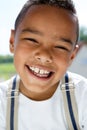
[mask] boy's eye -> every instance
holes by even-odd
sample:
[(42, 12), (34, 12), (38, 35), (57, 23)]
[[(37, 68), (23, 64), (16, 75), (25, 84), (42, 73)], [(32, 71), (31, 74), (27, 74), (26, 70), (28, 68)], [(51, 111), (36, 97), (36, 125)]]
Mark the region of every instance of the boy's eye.
[(66, 47), (60, 46), (56, 46), (54, 47), (62, 50), (68, 51), (70, 50)]
[(26, 40), (30, 41), (34, 43), (38, 43), (37, 40), (36, 40), (33, 38), (24, 38), (24, 40)]

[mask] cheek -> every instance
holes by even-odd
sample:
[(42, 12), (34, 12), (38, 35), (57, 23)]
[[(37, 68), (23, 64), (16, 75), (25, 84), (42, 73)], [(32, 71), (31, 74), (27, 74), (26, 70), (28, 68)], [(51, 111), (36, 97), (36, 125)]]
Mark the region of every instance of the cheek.
[(60, 73), (65, 73), (68, 68), (70, 65), (71, 61), (70, 54), (67, 54), (63, 53), (65, 54), (60, 54), (56, 56), (55, 55), (54, 61), (56, 68), (58, 71), (59, 72), (60, 70)]
[(23, 62), (22, 58), (23, 60), (22, 54), (21, 56), (17, 53), (15, 53), (14, 56), (14, 65), (17, 71), (20, 70)]
[(14, 52), (14, 63), (16, 70), (19, 69), (19, 71), (24, 64), (26, 59), (26, 57), (25, 55), (27, 54), (23, 52), (25, 51), (20, 50), (22, 49), (20, 47), (20, 49), (16, 47), (15, 51)]
[(23, 44), (19, 43), (15, 46), (14, 56), (16, 60), (17, 59), (20, 60), (18, 61), (23, 60), (27, 58), (25, 57), (29, 55), (29, 50), (27, 46), (26, 48)]
[(59, 63), (63, 65), (64, 64), (68, 64), (70, 60), (70, 53), (59, 53), (55, 54), (54, 52), (54, 59), (56, 63)]

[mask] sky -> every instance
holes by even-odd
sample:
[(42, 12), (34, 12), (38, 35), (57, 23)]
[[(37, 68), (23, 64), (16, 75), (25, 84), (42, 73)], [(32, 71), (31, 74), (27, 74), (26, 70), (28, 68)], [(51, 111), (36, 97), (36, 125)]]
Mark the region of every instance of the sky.
[[(26, 0), (1, 0), (0, 5), (0, 55), (4, 55), (11, 54), (9, 50), (9, 44), (10, 30), (14, 28), (14, 22), (20, 10), (26, 1)], [(73, 0), (76, 8), (77, 9), (77, 13), (79, 21), (80, 26), (83, 26), (87, 28), (87, 16), (86, 12), (87, 8), (87, 0)]]

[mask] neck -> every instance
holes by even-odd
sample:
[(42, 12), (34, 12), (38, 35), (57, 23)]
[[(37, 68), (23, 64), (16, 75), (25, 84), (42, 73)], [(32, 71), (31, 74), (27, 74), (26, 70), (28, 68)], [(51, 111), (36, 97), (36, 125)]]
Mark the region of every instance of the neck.
[(31, 91), (28, 89), (26, 89), (20, 82), (19, 90), (22, 94), (29, 98), (33, 100), (39, 101), (46, 100), (52, 97), (55, 92), (57, 88), (58, 84), (55, 85), (49, 89), (43, 92), (38, 93), (36, 92)]

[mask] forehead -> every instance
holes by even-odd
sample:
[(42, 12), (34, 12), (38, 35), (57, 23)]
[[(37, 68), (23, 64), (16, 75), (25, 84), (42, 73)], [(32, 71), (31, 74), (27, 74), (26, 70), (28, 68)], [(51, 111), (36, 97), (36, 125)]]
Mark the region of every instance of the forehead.
[(31, 19), (32, 21), (32, 18), (36, 18), (37, 16), (38, 20), (40, 17), (42, 19), (43, 17), (43, 19), (47, 17), (51, 19), (52, 21), (52, 19), (55, 20), (53, 19), (60, 21), (58, 20), (63, 20), (69, 22), (75, 22), (75, 18), (73, 14), (69, 11), (60, 7), (53, 6), (49, 5), (32, 5), (28, 10), (26, 14), (25, 15), (24, 19)]
[(21, 23), (20, 22), (19, 28), (21, 29), (30, 27), (37, 28), (40, 30), (44, 31), (45, 33), (47, 32), (52, 33), (50, 32), (55, 31), (55, 33), (61, 32), (62, 30), (62, 33), (65, 33), (65, 30), (70, 33), (70, 31), (72, 36), (72, 32), (74, 34), (76, 34), (76, 25), (77, 27), (76, 21), (76, 17), (68, 11), (68, 10), (52, 6), (48, 5), (34, 5), (30, 7)]

